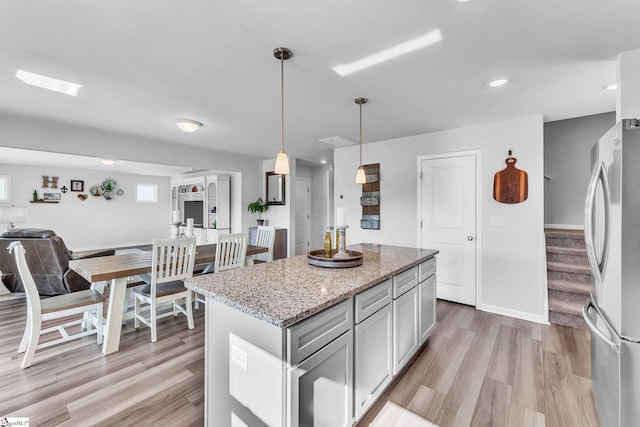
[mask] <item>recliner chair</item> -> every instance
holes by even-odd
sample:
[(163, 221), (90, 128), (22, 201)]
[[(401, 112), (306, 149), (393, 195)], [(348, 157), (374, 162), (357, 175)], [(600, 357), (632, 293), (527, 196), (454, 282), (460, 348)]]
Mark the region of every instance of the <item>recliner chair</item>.
[(20, 241), (26, 252), (27, 264), (41, 296), (51, 296), (89, 289), (91, 284), (74, 271), (69, 269), (69, 261), (73, 259), (112, 255), (116, 252), (113, 249), (95, 252), (76, 258), (66, 246), (62, 238), (58, 236), (53, 230), (33, 229), (15, 229), (4, 232), (0, 237), (0, 268), (2, 282), (10, 292), (24, 292), (24, 288), (19, 276), (14, 257), (10, 255), (7, 248), (14, 241)]

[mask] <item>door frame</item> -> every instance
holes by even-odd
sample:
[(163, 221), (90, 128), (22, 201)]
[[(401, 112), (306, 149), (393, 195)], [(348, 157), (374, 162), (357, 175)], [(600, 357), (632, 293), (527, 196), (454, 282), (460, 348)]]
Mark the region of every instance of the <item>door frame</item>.
[(482, 299), (482, 265), (481, 261), (482, 257), (482, 234), (481, 219), (482, 215), (481, 202), (481, 176), (481, 163), (482, 149), (475, 149), (473, 150), (467, 150), (447, 152), (418, 156), (417, 159), (417, 208), (416, 222), (417, 238), (417, 247), (422, 249), (422, 228), (421, 224), (422, 212), (422, 182), (421, 169), (422, 161), (466, 156), (475, 156), (476, 164), (476, 186), (475, 190), (476, 208), (475, 225), (476, 231), (475, 235), (476, 243), (476, 264), (475, 275), (476, 287), (475, 291), (476, 297), (476, 301), (475, 305), (476, 309), (483, 306)]
[[(306, 226), (308, 237), (308, 244), (307, 250), (310, 250), (311, 232), (311, 186), (312, 180), (308, 178), (296, 177), (294, 185), (295, 186), (295, 190), (297, 193), (297, 186), (298, 182), (305, 182), (308, 186), (307, 206), (308, 212), (308, 218), (306, 222)], [(294, 249), (294, 255), (295, 257), (296, 241), (295, 232), (293, 245)], [(298, 209), (297, 202), (294, 211), (294, 221), (297, 215), (296, 209)], [(294, 231), (297, 226), (297, 223), (294, 222)], [(294, 197), (295, 199), (295, 192)]]

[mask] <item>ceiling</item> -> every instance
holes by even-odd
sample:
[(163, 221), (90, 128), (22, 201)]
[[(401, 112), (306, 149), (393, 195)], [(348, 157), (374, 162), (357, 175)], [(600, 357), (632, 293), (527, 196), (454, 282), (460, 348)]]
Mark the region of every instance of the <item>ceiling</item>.
[[(286, 148), (289, 154), (313, 164), (332, 159), (332, 147), (317, 140), (336, 136), (356, 142), (359, 138), (358, 108), (353, 99), (363, 96), (371, 101), (363, 106), (365, 143), (539, 113), (548, 121), (588, 115), (615, 110), (616, 92), (603, 90), (601, 86), (616, 79), (616, 54), (640, 47), (640, 32), (637, 28), (640, 4), (637, 0), (588, 1), (580, 0), (502, 0), (440, 1), (336, 0), (230, 0), (150, 1), (23, 0), (3, 2), (0, 17), (0, 113), (4, 111), (161, 139), (177, 144), (274, 158), (280, 143), (280, 64), (273, 56), (273, 49), (282, 45), (293, 50), (293, 57), (284, 63)], [(330, 67), (348, 63), (437, 29), (442, 33), (442, 42), (342, 78)], [(14, 77), (18, 68), (84, 85), (77, 98), (29, 86)], [(191, 118), (205, 124), (194, 134), (181, 133), (173, 124), (175, 118)], [(509, 76), (509, 84), (492, 90), (485, 83), (495, 76)]]

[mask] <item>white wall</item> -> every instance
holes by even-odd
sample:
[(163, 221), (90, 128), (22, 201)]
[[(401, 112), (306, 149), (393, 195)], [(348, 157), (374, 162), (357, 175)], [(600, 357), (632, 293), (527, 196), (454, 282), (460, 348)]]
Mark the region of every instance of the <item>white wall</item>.
[[(546, 323), (547, 313), (545, 308), (546, 294), (544, 255), (543, 148), (543, 120), (541, 114), (511, 120), (366, 144), (363, 149), (366, 163), (380, 163), (381, 230), (363, 230), (359, 228), (361, 186), (355, 184), (355, 174), (359, 161), (358, 146), (336, 149), (334, 153), (335, 170), (334, 207), (346, 207), (349, 227), (347, 234), (347, 243), (369, 242), (416, 247), (419, 238), (417, 212), (417, 156), (475, 149), (481, 150), (481, 193), (478, 197), (479, 228), (477, 241), (482, 254), (479, 267), (479, 296), (477, 307), (484, 310)], [(521, 204), (508, 205), (493, 201), (493, 175), (504, 167), (509, 148), (518, 160), (517, 166), (528, 173), (529, 187), (527, 200)], [(493, 216), (503, 217), (502, 227), (491, 227), (488, 220)]]
[(544, 172), (551, 178), (544, 181), (545, 215), (545, 226), (557, 228), (570, 228), (579, 229), (583, 228), (584, 204), (587, 188), (591, 172), (591, 149), (601, 136), (615, 124), (615, 112), (606, 113), (564, 120), (549, 122), (544, 123)]
[[(169, 211), (170, 195), (168, 178), (117, 173), (106, 176), (104, 173), (79, 169), (64, 169), (33, 166), (0, 165), (0, 173), (11, 175), (11, 204), (28, 208), (29, 222), (15, 225), (19, 228), (36, 228), (51, 229), (63, 238), (68, 247), (73, 250), (103, 248), (150, 243), (153, 238), (169, 238)], [(107, 177), (115, 180), (118, 188), (124, 191), (123, 195), (110, 200), (90, 195), (89, 190), (93, 185), (100, 185)], [(136, 183), (154, 184), (158, 185), (158, 203), (136, 203)], [(61, 202), (55, 204), (30, 203), (34, 189), (38, 192), (39, 197), (43, 198), (43, 193), (61, 193)], [(70, 187), (70, 179), (84, 181), (84, 193), (89, 197), (82, 202), (78, 197), (78, 192), (68, 192), (63, 195), (59, 189), (63, 186)], [(58, 189), (43, 189), (41, 175), (58, 176)]]
[[(76, 126), (69, 124), (12, 114), (0, 113), (0, 146), (55, 152), (151, 163), (189, 167), (198, 170), (210, 170), (241, 174), (241, 180), (232, 181), (232, 194), (241, 194), (240, 200), (232, 199), (232, 206), (239, 209), (240, 214), (232, 214), (233, 231), (245, 230), (250, 226), (256, 224), (254, 216), (247, 211), (246, 206), (262, 193), (264, 186), (262, 170), (262, 159), (257, 157), (197, 148), (192, 146), (172, 144), (159, 140), (105, 130)], [(215, 148), (215, 140), (210, 145)]]
[(640, 49), (626, 52), (620, 54), (617, 59), (617, 80), (618, 84), (617, 105), (617, 120), (628, 118), (640, 118), (640, 80), (638, 76), (640, 72)]

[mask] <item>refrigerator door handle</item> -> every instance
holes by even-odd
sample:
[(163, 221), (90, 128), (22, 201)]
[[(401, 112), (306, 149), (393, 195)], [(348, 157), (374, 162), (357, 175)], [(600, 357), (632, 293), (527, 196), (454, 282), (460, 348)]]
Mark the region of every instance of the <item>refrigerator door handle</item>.
[(619, 345), (614, 341), (603, 333), (595, 324), (589, 315), (589, 309), (592, 308), (594, 309), (598, 317), (602, 319), (610, 333), (612, 333), (611, 329), (608, 325), (608, 322), (604, 318), (600, 312), (596, 305), (594, 305), (591, 299), (584, 305), (582, 312), (583, 317), (589, 328), (594, 333), (607, 344), (617, 353), (619, 353)]
[[(608, 180), (604, 162), (598, 161), (594, 167), (588, 189), (586, 199), (584, 217), (584, 229), (586, 250), (591, 268), (597, 283), (602, 283), (606, 261), (609, 249), (609, 205), (610, 201)], [(604, 213), (605, 217), (604, 226), (604, 239), (602, 248), (602, 256), (599, 263), (594, 242), (593, 215), (593, 211), (599, 181), (602, 183), (603, 194), (604, 198)]]

